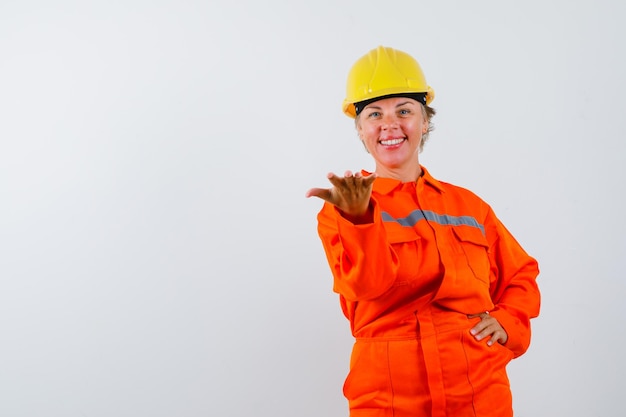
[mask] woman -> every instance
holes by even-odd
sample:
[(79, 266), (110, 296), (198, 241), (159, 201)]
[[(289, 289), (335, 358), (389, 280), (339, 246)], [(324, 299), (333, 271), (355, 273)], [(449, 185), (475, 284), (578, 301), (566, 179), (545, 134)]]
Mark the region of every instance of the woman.
[(375, 172), (347, 172), (342, 176), (328, 174), (331, 189), (313, 188), (306, 194), (326, 200), (318, 216), (318, 229), (334, 279), (333, 290), (339, 294), (341, 307), (356, 340), (344, 389), (352, 416), (490, 416), (505, 417), (513, 415), (510, 387), (505, 368), (508, 362), (526, 351), (530, 342), (530, 320), (539, 314), (540, 295), (536, 282), (538, 264), (522, 248), (502, 224), (488, 205), (470, 191), (435, 179), (419, 162), (418, 155), (431, 129), (433, 91), (427, 84), (419, 64), (408, 53), (379, 46), (357, 61), (349, 73), (343, 112), (354, 119), (358, 135), (375, 162)]

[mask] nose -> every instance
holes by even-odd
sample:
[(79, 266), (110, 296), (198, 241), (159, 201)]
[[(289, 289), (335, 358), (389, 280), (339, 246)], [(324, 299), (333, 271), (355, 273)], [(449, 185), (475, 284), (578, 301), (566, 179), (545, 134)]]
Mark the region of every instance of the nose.
[(396, 128), (398, 125), (398, 121), (395, 115), (393, 114), (387, 114), (383, 116), (381, 126), (382, 129), (385, 130)]

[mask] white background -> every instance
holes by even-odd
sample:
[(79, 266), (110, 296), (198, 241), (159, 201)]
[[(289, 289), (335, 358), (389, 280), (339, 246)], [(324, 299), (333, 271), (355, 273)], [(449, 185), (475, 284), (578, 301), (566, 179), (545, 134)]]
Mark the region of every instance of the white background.
[(348, 323), (342, 316), (316, 230), (320, 200), (303, 198), (307, 188), (326, 185), (326, 172), (374, 168), (349, 119), (340, 112), (347, 72), (355, 60), (380, 44), (414, 54), (436, 92), (436, 128), (420, 159), (435, 177), (472, 189), (487, 201), (541, 267), (542, 314), (535, 322), (531, 350), (509, 366), (517, 417), (622, 416), (626, 311), (626, 286), (622, 271), (626, 249), (624, 210), (626, 117), (625, 11), (621, 1), (308, 1), (43, 1), (0, 1), (0, 417), (204, 416), (346, 416), (348, 407), (341, 393), (351, 346)]

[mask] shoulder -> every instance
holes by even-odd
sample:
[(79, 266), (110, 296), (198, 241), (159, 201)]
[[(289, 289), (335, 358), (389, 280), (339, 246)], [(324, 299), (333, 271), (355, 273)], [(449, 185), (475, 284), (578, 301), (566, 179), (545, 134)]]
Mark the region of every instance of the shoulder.
[(426, 173), (425, 177), (425, 181), (435, 188), (439, 190), (443, 198), (458, 199), (480, 205), (487, 205), (487, 203), (479, 196), (474, 192), (469, 189), (459, 185), (444, 181), (433, 178), (430, 174)]
[(429, 184), (431, 189), (436, 189), (438, 197), (449, 214), (462, 215), (467, 215), (484, 220), (492, 211), (490, 206), (479, 195), (467, 188), (459, 185), (444, 181), (434, 179), (429, 173), (425, 177), (425, 181)]
[(486, 204), (484, 200), (474, 192), (467, 188), (454, 184), (443, 181), (439, 181), (445, 193), (456, 196), (461, 196), (461, 197), (476, 201), (479, 201)]

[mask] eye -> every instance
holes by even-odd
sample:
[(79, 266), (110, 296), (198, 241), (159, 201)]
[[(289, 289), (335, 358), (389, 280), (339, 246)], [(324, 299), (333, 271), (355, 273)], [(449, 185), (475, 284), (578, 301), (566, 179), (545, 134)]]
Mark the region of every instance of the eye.
[(412, 112), (408, 109), (400, 109), (398, 113), (401, 115), (408, 115)]
[(375, 118), (380, 117), (380, 112), (376, 111), (372, 111), (372, 112), (368, 114), (368, 118)]

